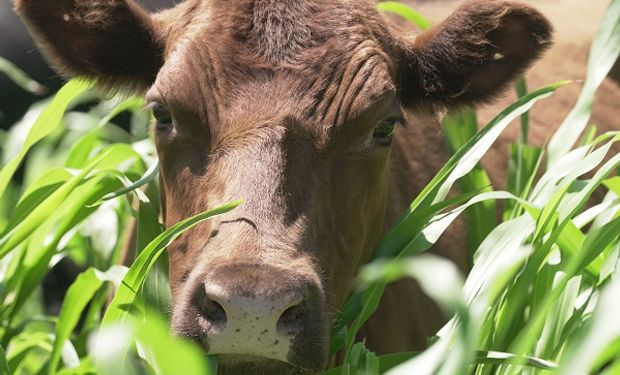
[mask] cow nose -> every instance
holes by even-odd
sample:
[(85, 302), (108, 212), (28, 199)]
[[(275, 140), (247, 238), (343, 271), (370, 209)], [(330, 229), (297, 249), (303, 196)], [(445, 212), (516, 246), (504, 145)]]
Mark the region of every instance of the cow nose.
[(308, 311), (306, 298), (307, 292), (306, 288), (294, 288), (264, 295), (246, 293), (243, 289), (226, 287), (214, 281), (206, 281), (203, 285), (199, 286), (193, 299), (193, 303), (199, 314), (198, 323), (206, 336), (209, 354), (232, 354), (249, 355), (279, 360), (287, 363), (289, 353), (295, 339), (306, 327), (308, 318)]
[(325, 296), (318, 276), (301, 267), (294, 269), (281, 265), (246, 263), (238, 261), (234, 263), (214, 264), (207, 263), (191, 276), (178, 292), (173, 310), (172, 322), (173, 330), (178, 334), (196, 341), (202, 345), (206, 353), (216, 355), (223, 372), (244, 374), (248, 372), (227, 370), (256, 366), (263, 367), (286, 365), (306, 371), (318, 371), (326, 365), (328, 358), (329, 318)]

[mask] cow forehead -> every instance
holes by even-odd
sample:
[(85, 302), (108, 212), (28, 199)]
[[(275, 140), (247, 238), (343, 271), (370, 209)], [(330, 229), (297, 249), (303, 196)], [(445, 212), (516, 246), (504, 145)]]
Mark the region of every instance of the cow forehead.
[(251, 1), (237, 1), (235, 6), (218, 7), (215, 3), (210, 11), (212, 27), (230, 37), (229, 42), (235, 42), (243, 45), (254, 59), (275, 65), (289, 62), (295, 62), (302, 51), (317, 46), (329, 37), (329, 30), (317, 20), (325, 8), (313, 1), (301, 0), (286, 0), (282, 1), (264, 0), (253, 0)]
[(198, 11), (206, 15), (206, 19), (195, 18), (200, 22), (207, 23), (209, 34), (230, 36), (230, 40), (244, 44), (256, 59), (261, 57), (268, 62), (275, 65), (296, 61), (302, 51), (323, 44), (336, 36), (348, 38), (353, 34), (363, 34), (365, 8), (372, 7), (367, 0), (355, 0), (355, 4), (345, 0), (218, 0), (214, 1), (210, 0)]
[(253, 104), (275, 110), (281, 107), (316, 122), (317, 116), (329, 123), (345, 120), (341, 110), (332, 108), (332, 118), (327, 118), (331, 106), (343, 106), (339, 101), (350, 101), (344, 106), (347, 112), (354, 112), (356, 104), (363, 107), (363, 101), (371, 102), (383, 93), (392, 89), (393, 68), (374, 31), (365, 21), (357, 5), (352, 8), (348, 2), (297, 0), (235, 0), (225, 1), (213, 0), (195, 8), (191, 23), (187, 23), (181, 36), (170, 42), (166, 63), (158, 76), (155, 88), (169, 101), (182, 103), (194, 109), (201, 107), (210, 116), (222, 116), (238, 106), (250, 111)]

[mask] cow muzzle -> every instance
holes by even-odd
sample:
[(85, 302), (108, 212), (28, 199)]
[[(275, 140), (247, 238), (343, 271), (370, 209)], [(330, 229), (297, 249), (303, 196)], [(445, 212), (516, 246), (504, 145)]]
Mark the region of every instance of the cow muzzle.
[(327, 360), (328, 321), (325, 300), (318, 281), (282, 267), (258, 264), (232, 264), (213, 267), (210, 271), (203, 275), (190, 278), (173, 312), (173, 328), (177, 333), (200, 343), (208, 354), (215, 354), (226, 360), (227, 366), (233, 366), (237, 362), (242, 363), (255, 362), (257, 366), (266, 360), (286, 363), (299, 370), (316, 371), (324, 367)]

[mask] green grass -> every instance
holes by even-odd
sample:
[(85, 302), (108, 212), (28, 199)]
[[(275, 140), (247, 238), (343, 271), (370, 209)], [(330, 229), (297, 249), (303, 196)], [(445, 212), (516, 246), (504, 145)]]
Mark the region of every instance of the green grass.
[[(414, 201), (380, 243), (374, 261), (361, 270), (356, 288), (333, 327), (331, 350), (345, 352), (344, 364), (324, 374), (591, 374), (620, 374), (620, 179), (617, 175), (620, 157), (610, 150), (620, 139), (618, 132), (596, 135), (588, 123), (594, 94), (620, 52), (620, 0), (613, 0), (591, 50), (587, 79), (577, 105), (545, 148), (528, 145), (529, 109), (569, 82), (553, 83), (528, 93), (523, 79), (517, 85), (519, 99), (479, 130), (474, 111), (453, 114), (444, 121), (446, 145), (452, 157)], [(0, 136), (2, 164), (0, 182), (0, 374), (176, 374), (183, 362), (183, 374), (215, 373), (216, 360), (204, 357), (195, 345), (170, 336), (165, 316), (170, 301), (165, 247), (185, 229), (235, 207), (240, 201), (212, 209), (165, 230), (158, 221), (157, 160), (147, 133), (149, 119), (142, 98), (101, 102), (85, 112), (74, 108), (93, 99), (87, 84), (72, 80), (49, 101), (36, 104), (21, 122)], [(357, 332), (379, 304), (384, 289), (390, 282), (405, 277), (414, 277), (451, 320), (432, 339), (432, 346), (420, 353), (396, 353), (379, 357), (354, 340)], [(467, 216), (472, 271), (463, 276), (453, 264), (425, 252), (460, 214)], [(86, 269), (69, 289), (58, 317), (43, 314), (41, 284), (50, 267), (66, 256)], [(507, 187), (490, 187), (488, 175), (478, 163), (507, 125), (520, 120), (521, 135), (510, 148)], [(137, 260), (128, 268), (117, 264), (131, 218), (137, 218)], [(420, 14), (387, 1), (380, 10), (400, 14), (424, 29), (431, 25)], [(0, 68), (24, 88), (35, 92), (40, 88), (14, 66), (0, 60)], [(132, 118), (129, 132), (113, 124), (120, 112)], [(502, 221), (496, 221), (497, 200), (503, 200)], [(461, 193), (447, 200), (448, 193), (457, 187)]]

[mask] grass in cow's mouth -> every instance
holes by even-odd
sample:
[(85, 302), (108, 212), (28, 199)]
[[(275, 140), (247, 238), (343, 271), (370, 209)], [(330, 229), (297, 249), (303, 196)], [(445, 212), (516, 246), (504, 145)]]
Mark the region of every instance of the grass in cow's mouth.
[[(597, 134), (594, 127), (587, 128), (594, 93), (620, 52), (620, 1), (613, 0), (593, 47), (581, 100), (544, 149), (527, 145), (528, 109), (569, 82), (554, 83), (528, 93), (522, 80), (517, 87), (521, 98), (479, 131), (475, 113), (470, 110), (449, 116), (444, 123), (446, 142), (454, 155), (412, 203), (408, 211), (380, 243), (375, 260), (361, 270), (358, 290), (350, 297), (332, 328), (331, 353), (341, 353), (342, 365), (323, 374), (518, 374), (620, 374), (620, 177), (616, 176), (620, 160), (611, 150), (620, 139), (620, 133)], [(165, 247), (182, 232), (241, 203), (236, 201), (197, 215), (165, 230), (160, 223), (156, 157), (152, 143), (147, 139), (148, 119), (142, 98), (93, 103), (88, 84), (71, 80), (51, 100), (34, 105), (22, 121), (0, 136), (3, 165), (0, 175), (0, 374), (119, 374), (123, 373), (192, 374), (216, 373), (217, 360), (204, 357), (202, 350), (192, 343), (171, 337), (165, 317), (170, 304)], [(404, 277), (413, 277), (451, 319), (431, 340), (430, 348), (420, 353), (395, 353), (379, 356), (367, 350), (363, 342), (356, 342), (356, 334), (378, 305), (386, 284)], [(478, 161), (510, 121), (521, 118), (521, 138), (511, 146), (508, 184), (503, 191), (491, 190), (488, 177)], [(465, 276), (450, 262), (424, 253), (461, 213), (468, 217), (472, 271)], [(66, 266), (65, 258), (85, 269), (70, 286), (60, 309), (44, 304), (43, 290), (55, 289), (54, 274)], [(136, 248), (142, 250), (130, 268), (118, 265), (132, 215), (137, 218)], [(11, 65), (0, 60), (0, 68), (26, 89), (37, 91), (41, 88)], [(386, 1), (381, 9), (397, 12), (426, 28), (428, 23), (418, 14)], [(132, 118), (128, 127), (114, 125), (120, 113)], [(503, 200), (502, 221), (496, 220), (497, 202)], [(462, 193), (446, 198), (456, 184)]]

